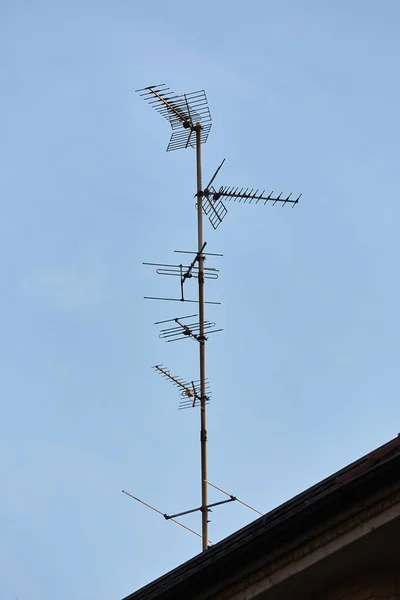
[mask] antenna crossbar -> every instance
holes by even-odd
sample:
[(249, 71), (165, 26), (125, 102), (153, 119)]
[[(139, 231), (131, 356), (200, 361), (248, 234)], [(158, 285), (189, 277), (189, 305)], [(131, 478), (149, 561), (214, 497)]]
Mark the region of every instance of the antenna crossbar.
[[(180, 512), (173, 515), (167, 515), (165, 516), (166, 520), (172, 519), (176, 517), (182, 516), (194, 513), (194, 512), (198, 512), (204, 510), (201, 506), (194, 509), (192, 509), (185, 511)], [(207, 505), (207, 511), (214, 507), (228, 503), (237, 500), (237, 498), (233, 496), (232, 495), (229, 499), (213, 503)]]
[[(202, 253), (206, 258), (206, 256), (210, 256), (223, 257), (223, 254), (217, 253), (208, 253), (204, 252)], [(175, 250), (174, 251), (175, 253), (194, 254), (198, 254), (198, 252), (191, 251)]]
[[(173, 319), (169, 319), (155, 322), (154, 325), (158, 325), (168, 323), (175, 322), (176, 320), (174, 317)], [(186, 319), (193, 318), (198, 316), (197, 314), (191, 314), (193, 315), (188, 315), (181, 317), (179, 317), (177, 318), (181, 320)]]
[[(142, 298), (146, 299), (155, 300), (171, 301), (182, 302), (194, 303), (198, 304), (198, 300), (189, 299), (185, 298), (179, 298), (163, 297), (159, 297), (145, 296)], [(221, 302), (211, 301), (205, 301), (205, 304), (216, 305), (221, 305)]]

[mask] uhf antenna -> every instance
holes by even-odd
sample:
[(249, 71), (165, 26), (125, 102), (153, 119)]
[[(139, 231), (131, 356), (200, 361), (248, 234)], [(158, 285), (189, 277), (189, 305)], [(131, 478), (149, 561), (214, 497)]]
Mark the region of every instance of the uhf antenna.
[[(181, 399), (179, 408), (200, 407), (201, 482), (201, 503), (199, 507), (171, 515), (166, 514), (127, 492), (124, 493), (187, 529), (201, 538), (203, 552), (209, 547), (209, 513), (212, 507), (234, 501), (238, 501), (251, 510), (256, 510), (208, 481), (207, 438), (207, 408), (210, 398), (210, 390), (206, 372), (206, 344), (209, 335), (218, 331), (214, 322), (206, 320), (205, 304), (219, 304), (218, 302), (205, 300), (205, 280), (218, 278), (218, 269), (204, 265), (207, 257), (218, 257), (223, 255), (205, 252), (203, 216), (207, 216), (213, 228), (217, 229), (227, 214), (226, 202), (233, 201), (257, 204), (261, 202), (293, 206), (298, 203), (301, 195), (294, 199), (289, 195), (269, 193), (256, 189), (221, 186), (217, 189), (214, 183), (225, 161), (223, 160), (205, 187), (202, 182), (202, 145), (207, 141), (211, 126), (211, 117), (205, 92), (199, 91), (181, 95), (175, 94), (164, 84), (147, 87), (136, 91), (170, 123), (172, 131), (167, 151), (193, 147), (196, 153), (196, 175), (197, 251), (174, 251), (194, 256), (188, 264), (154, 263), (143, 263), (155, 267), (158, 274), (179, 277), (180, 283), (180, 292), (178, 297), (162, 297), (148, 296), (144, 298), (153, 299), (196, 303), (198, 307), (198, 314), (159, 321), (155, 325), (163, 325), (159, 336), (168, 342), (190, 339), (199, 345), (199, 368), (198, 377), (192, 380), (180, 378), (161, 365), (157, 365), (153, 368), (179, 390)], [(201, 512), (202, 522), (201, 535), (175, 520), (177, 518), (197, 511)], [(227, 500), (209, 504), (208, 499), (208, 485), (228, 496)], [(186, 284), (193, 278), (198, 281), (198, 292), (197, 299), (185, 297)]]
[[(196, 341), (200, 341), (200, 337), (199, 333), (200, 327), (200, 323), (196, 321), (188, 323), (182, 321), (189, 319), (199, 316), (197, 315), (190, 315), (188, 316), (182, 317), (156, 322), (155, 325), (170, 323), (175, 323), (175, 325), (164, 328), (160, 330), (159, 338), (164, 339), (168, 342), (178, 341), (182, 339), (191, 339)], [(205, 321), (204, 325), (204, 329), (207, 335), (222, 331), (222, 329), (214, 329), (216, 325), (214, 322)]]

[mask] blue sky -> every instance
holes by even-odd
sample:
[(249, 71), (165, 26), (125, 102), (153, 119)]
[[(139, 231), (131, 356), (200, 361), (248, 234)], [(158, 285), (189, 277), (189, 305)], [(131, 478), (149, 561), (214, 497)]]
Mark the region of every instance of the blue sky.
[[(1, 94), (0, 181), (0, 331), (1, 418), (0, 423), (0, 597), (5, 600), (119, 599), (199, 552), (199, 540), (121, 494), (122, 487), (169, 513), (199, 505), (200, 496), (198, 411), (177, 412), (179, 394), (150, 368), (160, 362), (188, 380), (196, 376), (197, 347), (189, 341), (168, 345), (159, 340), (154, 321), (192, 313), (194, 307), (144, 301), (143, 295), (175, 295), (175, 280), (158, 277), (141, 261), (170, 262), (177, 259), (172, 250), (196, 248), (194, 151), (165, 152), (170, 133), (168, 124), (134, 94), (135, 88), (166, 81), (178, 94), (206, 88), (214, 125), (203, 155), (205, 178), (227, 157), (217, 184), (247, 186), (304, 194), (297, 208), (230, 205), (227, 217), (217, 232), (206, 226), (208, 250), (225, 254), (212, 264), (221, 269), (219, 280), (207, 286), (207, 297), (224, 303), (208, 310), (208, 317), (225, 329), (209, 342), (208, 373), (213, 393), (209, 411), (209, 479), (265, 512), (398, 434), (400, 420), (398, 366), (398, 266), (400, 255), (398, 186), (400, 89), (398, 79), (400, 8), (397, 1), (339, 0), (331, 2), (300, 0), (188, 3), (184, 2), (4, 0), (0, 1)], [(213, 511), (210, 538), (216, 542), (255, 518), (247, 509), (233, 504)], [(199, 530), (199, 515), (184, 521)], [(211, 502), (222, 499), (217, 492), (210, 493)]]

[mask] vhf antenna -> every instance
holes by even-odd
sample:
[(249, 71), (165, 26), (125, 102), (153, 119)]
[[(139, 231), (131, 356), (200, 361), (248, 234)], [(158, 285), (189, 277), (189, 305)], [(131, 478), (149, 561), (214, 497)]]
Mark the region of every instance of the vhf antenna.
[[(201, 480), (201, 506), (197, 508), (172, 515), (168, 515), (126, 492), (131, 497), (201, 537), (203, 552), (209, 547), (209, 525), (208, 514), (212, 507), (236, 500), (253, 510), (251, 506), (239, 500), (208, 481), (207, 438), (207, 406), (210, 399), (209, 385), (206, 374), (206, 344), (208, 335), (222, 330), (215, 328), (215, 323), (206, 320), (205, 311), (205, 304), (220, 304), (205, 300), (205, 279), (218, 279), (218, 270), (204, 265), (206, 257), (223, 255), (206, 253), (203, 228), (203, 216), (206, 215), (214, 229), (219, 226), (228, 212), (224, 202), (233, 201), (253, 203), (268, 202), (294, 205), (298, 203), (301, 195), (294, 199), (289, 196), (269, 194), (257, 189), (226, 187), (214, 188), (214, 182), (225, 161), (221, 163), (205, 188), (202, 182), (202, 145), (207, 141), (211, 126), (211, 117), (205, 92), (199, 91), (181, 95), (176, 95), (164, 84), (147, 87), (136, 91), (170, 123), (172, 132), (167, 151), (193, 147), (196, 152), (196, 174), (197, 252), (175, 251), (181, 253), (194, 255), (193, 261), (186, 265), (180, 264), (144, 263), (156, 267), (156, 272), (161, 275), (179, 276), (180, 280), (180, 294), (179, 298), (145, 296), (144, 298), (185, 302), (194, 302), (198, 304), (198, 314), (159, 321), (157, 325), (169, 324), (161, 329), (160, 336), (168, 342), (184, 339), (191, 339), (199, 344), (199, 377), (195, 380), (184, 380), (174, 375), (160, 364), (153, 368), (180, 390), (181, 399), (180, 408), (200, 407)], [(200, 510), (202, 518), (202, 528), (201, 535), (177, 521), (175, 517), (192, 513)], [(184, 294), (185, 283), (194, 277), (198, 282), (198, 296), (196, 300), (186, 298)], [(208, 498), (208, 485), (210, 485), (230, 498), (209, 505)]]

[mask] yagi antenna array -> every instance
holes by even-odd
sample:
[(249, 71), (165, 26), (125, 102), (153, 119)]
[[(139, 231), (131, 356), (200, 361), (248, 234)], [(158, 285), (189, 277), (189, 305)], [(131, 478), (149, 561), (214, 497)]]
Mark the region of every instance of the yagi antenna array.
[[(263, 514), (208, 481), (207, 430), (207, 408), (210, 398), (210, 387), (206, 372), (206, 345), (210, 334), (222, 331), (216, 328), (215, 322), (206, 319), (205, 310), (207, 304), (216, 305), (220, 302), (205, 300), (205, 281), (218, 279), (219, 270), (205, 265), (206, 258), (223, 256), (205, 252), (204, 229), (203, 216), (207, 216), (214, 230), (220, 225), (227, 213), (225, 203), (229, 201), (258, 204), (259, 202), (294, 206), (298, 203), (301, 195), (294, 199), (291, 195), (268, 193), (256, 189), (225, 186), (215, 188), (215, 181), (225, 161), (222, 161), (205, 187), (202, 182), (202, 145), (207, 141), (211, 126), (211, 117), (205, 92), (199, 91), (181, 95), (175, 94), (164, 84), (150, 86), (136, 91), (168, 121), (172, 131), (167, 151), (191, 147), (196, 150), (196, 179), (197, 249), (193, 251), (174, 251), (183, 254), (192, 255), (193, 259), (187, 263), (143, 263), (154, 267), (158, 275), (179, 277), (179, 293), (177, 297), (165, 296), (144, 296), (151, 299), (198, 303), (198, 313), (181, 317), (170, 318), (156, 323), (163, 326), (158, 336), (168, 342), (189, 339), (195, 342), (199, 350), (199, 363), (198, 378), (191, 380), (184, 380), (159, 364), (154, 367), (155, 371), (177, 388), (180, 394), (180, 409), (200, 407), (201, 505), (195, 508), (172, 515), (166, 514), (127, 492), (124, 493), (170, 520), (183, 527), (202, 539), (202, 550), (206, 551), (209, 546), (209, 516), (212, 508), (235, 500), (259, 514)], [(181, 523), (175, 518), (199, 511), (201, 515), (201, 534)], [(229, 497), (225, 500), (209, 504), (208, 499), (208, 489), (209, 485)], [(197, 281), (197, 299), (186, 297), (187, 286), (192, 281)]]
[(257, 189), (233, 187), (219, 187), (218, 192), (212, 184), (217, 176), (225, 161), (224, 159), (216, 170), (209, 183), (202, 192), (203, 202), (203, 211), (208, 217), (211, 224), (214, 229), (218, 227), (228, 212), (226, 207), (222, 200), (253, 203), (258, 204), (260, 201), (264, 203), (271, 202), (274, 204), (278, 203), (282, 206), (289, 204), (293, 207), (299, 202), (301, 195), (294, 199), (291, 194), (285, 197), (282, 192), (276, 196), (272, 190), (267, 196), (265, 190), (261, 191)]
[[(155, 325), (170, 323), (175, 323), (175, 326), (168, 327), (161, 329), (159, 336), (160, 339), (164, 339), (168, 342), (178, 341), (184, 339), (191, 339), (198, 342), (202, 341), (200, 334), (200, 323), (196, 321), (189, 323), (184, 323), (181, 321), (199, 316), (197, 315), (190, 315), (183, 317), (179, 317), (162, 321), (156, 322)], [(208, 334), (214, 333), (222, 331), (222, 329), (214, 329), (216, 325), (214, 322), (205, 321), (204, 326), (205, 332)], [(206, 335), (205, 340), (207, 341), (208, 337)]]
[(208, 403), (210, 399), (209, 383), (206, 380), (206, 395), (202, 398), (199, 386), (200, 380), (185, 381), (178, 377), (172, 375), (170, 371), (161, 365), (155, 365), (154, 369), (165, 378), (171, 382), (180, 391), (181, 399), (179, 407), (180, 410), (201, 405), (202, 401)]
[[(168, 151), (191, 147), (195, 148), (197, 142), (206, 143), (211, 127), (211, 117), (207, 102), (205, 91), (199, 91), (177, 96), (164, 84), (160, 85), (150, 86), (136, 92), (142, 92), (141, 96), (165, 118), (168, 120), (173, 131), (166, 151)], [(202, 126), (201, 133), (198, 140), (196, 139), (195, 128), (199, 122)]]

